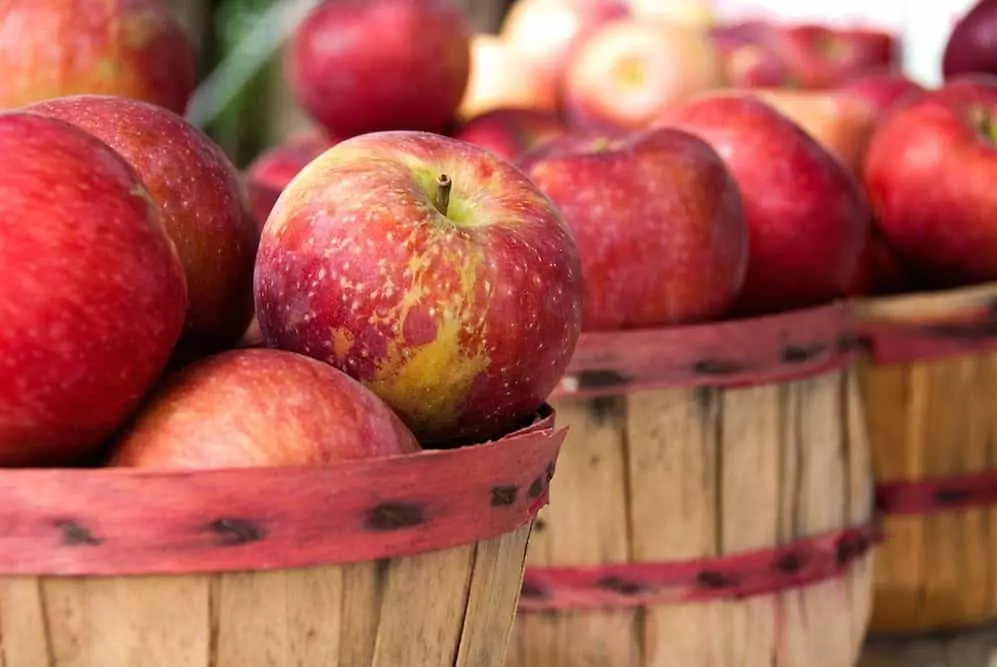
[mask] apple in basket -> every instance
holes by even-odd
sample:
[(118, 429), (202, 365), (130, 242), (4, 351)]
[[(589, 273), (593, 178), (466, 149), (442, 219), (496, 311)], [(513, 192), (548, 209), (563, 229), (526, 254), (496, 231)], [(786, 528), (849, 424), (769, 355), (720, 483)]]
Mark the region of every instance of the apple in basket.
[(470, 74), (466, 89), (457, 112), (458, 119), (465, 120), (497, 108), (510, 107), (525, 109), (541, 109), (553, 112), (559, 104), (559, 89), (551, 83), (533, 63), (496, 35), (480, 33), (471, 38)]
[(3, 0), (0, 5), (0, 69), (3, 73), (3, 83), (0, 87), (0, 108), (20, 107), (39, 100), (82, 93), (118, 95), (150, 102), (183, 114), (197, 83), (196, 54), (182, 27), (162, 0), (130, 0), (126, 2), (94, 2), (90, 0)]
[(648, 126), (664, 110), (723, 83), (723, 63), (718, 50), (704, 32), (687, 26), (628, 18), (622, 18), (604, 24), (579, 38), (564, 74), (564, 106), (567, 117), (580, 127), (641, 129)]
[(424, 132), (399, 131), (365, 134), (337, 144), (304, 168), (279, 197), (264, 229), (255, 274), (256, 311), (266, 346), (299, 352), (330, 363), (368, 386), (395, 410), (423, 443), (479, 442), (505, 433), (530, 420), (562, 377), (579, 335), (582, 310), (582, 278), (577, 246), (557, 208), (519, 169), (485, 149), (451, 138)]
[(867, 154), (864, 173), (866, 186), (880, 229), (894, 251), (920, 285), (943, 288), (997, 280), (997, 152), (997, 78), (981, 77), (958, 78), (890, 113), (874, 133)]
[(303, 108), (333, 136), (348, 137), (371, 131), (401, 129), (440, 131), (453, 119), (468, 84), (470, 67), (470, 36), (463, 13), (453, 0), (323, 0), (304, 20), (289, 43), (286, 62), (290, 87)]
[(27, 110), (72, 123), (107, 143), (133, 166), (162, 212), (164, 224), (178, 251), (185, 270), (188, 289), (188, 309), (182, 345), (207, 352), (228, 348), (244, 333), (252, 314), (252, 278), (259, 232), (237, 172), (223, 151), (205, 134), (169, 110), (143, 102), (114, 96), (80, 95), (47, 100), (31, 106)]
[(914, 99), (926, 91), (920, 84), (909, 78), (900, 71), (895, 69), (884, 69), (863, 73), (845, 80), (835, 88), (839, 92), (865, 101), (873, 106), (878, 120), (894, 107)]
[(454, 137), (486, 148), (506, 159), (514, 159), (522, 153), (567, 132), (567, 127), (557, 114), (537, 109), (515, 108), (500, 108), (486, 112), (467, 121), (454, 132)]
[(572, 49), (578, 39), (605, 22), (629, 15), (630, 11), (625, 0), (515, 0), (504, 17), (498, 35), (512, 50), (523, 58), (533, 73), (539, 73), (542, 83), (552, 91), (559, 92), (565, 68), (573, 57)]
[(0, 453), (0, 465), (65, 465), (100, 445), (118, 428), (161, 373), (181, 333), (187, 304), (183, 267), (163, 225), (160, 212), (133, 169), (115, 151), (91, 135), (60, 120), (22, 112), (0, 113), (0, 240)]
[(557, 204), (576, 237), (582, 261), (585, 290), (583, 330), (606, 330), (699, 322), (727, 314), (744, 279), (748, 258), (748, 232), (737, 187), (720, 156), (701, 139), (677, 130), (661, 129), (621, 136), (563, 136), (521, 156), (519, 162), (536, 184)]
[(191, 469), (293, 465), (321, 465), (337, 461), (410, 453), (421, 450), (416, 438), (382, 401), (353, 379), (326, 364), (304, 356), (276, 349), (229, 350), (201, 360), (167, 377), (112, 448), (109, 465)]
[(723, 157), (739, 186), (749, 229), (750, 254), (747, 277), (734, 309), (743, 314), (759, 314), (809, 306), (841, 296), (849, 288), (868, 234), (870, 219), (869, 207), (857, 179), (847, 168), (793, 121), (750, 93), (719, 93), (701, 98), (667, 113), (661, 122), (704, 138)]
[(279, 195), (296, 174), (317, 156), (335, 144), (335, 140), (328, 138), (321, 134), (310, 134), (292, 138), (261, 153), (247, 168), (245, 181), (248, 195), (252, 209), (262, 227)]

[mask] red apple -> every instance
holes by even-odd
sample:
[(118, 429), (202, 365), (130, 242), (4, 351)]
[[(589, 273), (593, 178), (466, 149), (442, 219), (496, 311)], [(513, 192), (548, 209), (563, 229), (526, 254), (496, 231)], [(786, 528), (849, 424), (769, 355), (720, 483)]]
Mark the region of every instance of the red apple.
[(846, 79), (836, 86), (836, 90), (861, 99), (872, 105), (876, 111), (876, 115), (879, 119), (896, 105), (904, 103), (917, 97), (925, 92), (924, 88), (898, 70), (892, 69), (873, 70)]
[(320, 134), (308, 134), (292, 138), (263, 152), (249, 166), (246, 171), (246, 185), (251, 206), (261, 226), (265, 222), (279, 195), (296, 174), (315, 158), (337, 142)]
[(956, 24), (948, 38), (943, 55), (942, 70), (946, 80), (959, 75), (975, 72), (997, 74), (997, 17), (997, 0), (978, 0)]
[(692, 323), (716, 318), (726, 314), (743, 282), (748, 259), (748, 236), (737, 186), (720, 157), (704, 141), (678, 130), (661, 129), (623, 137), (561, 137), (521, 157), (520, 163), (535, 183), (556, 203), (574, 233), (581, 257), (585, 289), (583, 330), (606, 330)]
[(346, 137), (378, 130), (407, 129), (438, 131), (445, 127), (454, 116), (468, 83), (470, 62), (469, 32), (462, 11), (450, 0), (324, 0), (305, 18), (289, 44), (287, 62), (290, 87), (303, 107), (333, 136)]
[(3, 83), (0, 87), (0, 108), (20, 107), (43, 99), (83, 93), (118, 95), (150, 102), (183, 114), (196, 85), (196, 53), (181, 26), (161, 0), (136, 0), (105, 2), (89, 0), (0, 0), (0, 69), (3, 73)]
[(110, 465), (164, 469), (195, 469), (282, 466), (327, 465), (338, 461), (413, 453), (421, 449), (414, 436), (385, 404), (367, 389), (336, 369), (308, 357), (277, 349), (230, 350), (204, 359), (168, 377), (163, 386), (149, 400), (130, 427), (113, 446)]
[(499, 33), (500, 37), (527, 62), (531, 69), (539, 73), (545, 85), (559, 95), (565, 68), (571, 58), (571, 50), (576, 39), (603, 23), (630, 14), (625, 0), (515, 0), (503, 20)]
[(667, 113), (662, 122), (701, 136), (724, 158), (740, 188), (750, 235), (750, 257), (746, 280), (735, 308), (744, 314), (786, 310), (820, 303), (843, 295), (854, 273), (869, 229), (869, 208), (858, 184), (848, 169), (795, 123), (769, 105), (750, 95), (723, 94), (703, 98)]
[(471, 42), (471, 66), (468, 84), (457, 113), (459, 119), (465, 120), (497, 108), (510, 107), (537, 109), (553, 111), (558, 109), (560, 91), (553, 86), (536, 65), (497, 36), (489, 34), (475, 34)]
[(943, 86), (932, 91), (934, 100), (957, 104), (974, 103), (978, 101), (980, 90), (997, 87), (997, 75), (986, 73), (973, 73), (955, 75), (945, 82)]
[(859, 263), (851, 284), (845, 293), (849, 296), (881, 295), (902, 293), (908, 286), (904, 269), (887, 243), (878, 232), (872, 232), (868, 238), (862, 252)]
[(183, 328), (186, 298), (183, 268), (162, 223), (160, 213), (135, 172), (116, 152), (94, 137), (62, 121), (26, 112), (0, 113), (0, 154), (4, 155), (0, 183), (0, 367), (0, 465), (63, 465), (98, 447), (125, 420), (164, 367)]
[(450, 138), (423, 132), (383, 132), (342, 141), (307, 166), (282, 193), (264, 229), (256, 271), (256, 307), (262, 335), (268, 346), (304, 353), (334, 365), (363, 382), (390, 405), (423, 442), (478, 441), (501, 435), (530, 417), (558, 383), (573, 352), (581, 324), (583, 287), (577, 245), (557, 209), (519, 169), (484, 149)]
[(710, 31), (710, 36), (717, 48), (722, 62), (725, 78), (732, 87), (779, 87), (796, 88), (790, 67), (784, 62), (776, 44), (776, 27), (762, 21), (745, 21), (714, 26)]
[(777, 87), (792, 89), (796, 87), (793, 71), (772, 48), (763, 44), (743, 44), (721, 51), (724, 75), (731, 86), (739, 88)]
[(83, 95), (48, 100), (29, 107), (30, 111), (70, 122), (107, 143), (131, 164), (162, 211), (164, 226), (177, 248), (186, 276), (189, 302), (182, 344), (194, 350), (215, 351), (232, 345), (248, 326), (252, 312), (252, 278), (259, 233), (258, 225), (249, 209), (239, 175), (222, 150), (206, 135), (179, 116), (159, 106), (121, 97)]
[(930, 92), (888, 116), (878, 128), (870, 144), (865, 164), (865, 182), (876, 217), (887, 241), (910, 271), (929, 286), (945, 287), (997, 280), (997, 151), (997, 86), (978, 81), (947, 84), (937, 92)]
[(506, 159), (513, 159), (525, 151), (540, 145), (565, 133), (567, 129), (561, 119), (553, 113), (531, 109), (503, 108), (496, 109), (471, 119), (457, 130), (453, 136), (458, 139), (481, 146)]
[(836, 32), (852, 45), (851, 52), (855, 54), (853, 71), (857, 72), (868, 69), (878, 69), (884, 67), (897, 67), (901, 66), (902, 54), (901, 43), (895, 33), (881, 29), (868, 27), (835, 28)]
[(757, 89), (750, 92), (763, 100), (795, 122), (832, 154), (839, 158), (843, 164), (856, 174), (861, 173), (862, 161), (877, 119), (876, 111), (873, 105), (862, 99), (832, 91)]
[(862, 72), (895, 64), (897, 47), (895, 38), (888, 33), (865, 29), (836, 29), (819, 25), (795, 25), (776, 31), (774, 35), (775, 46), (784, 62), (791, 68), (793, 80), (801, 87), (812, 89), (830, 87), (849, 77)]
[(577, 46), (565, 74), (564, 106), (570, 120), (583, 127), (640, 129), (646, 127), (666, 109), (706, 90), (719, 87), (723, 81), (722, 64), (713, 44), (703, 32), (683, 26), (623, 18), (605, 24), (584, 37)]
[(725, 49), (748, 44), (761, 44), (769, 42), (772, 38), (777, 28), (771, 24), (761, 20), (751, 20), (716, 24), (709, 29), (710, 36), (721, 49)]

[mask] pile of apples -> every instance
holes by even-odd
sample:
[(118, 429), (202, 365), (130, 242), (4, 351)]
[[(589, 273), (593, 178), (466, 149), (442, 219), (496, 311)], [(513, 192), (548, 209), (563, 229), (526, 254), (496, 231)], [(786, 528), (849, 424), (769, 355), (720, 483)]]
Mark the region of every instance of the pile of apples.
[[(56, 41), (36, 26), (69, 26), (80, 12), (75, 3), (10, 0), (0, 6), (0, 60), (10, 76), (1, 81), (0, 176), (0, 466), (67, 465), (81, 462), (172, 467), (312, 464), (488, 441), (528, 424), (566, 369), (581, 331), (679, 325), (804, 308), (848, 296), (961, 285), (997, 279), (997, 205), (991, 175), (997, 168), (997, 80), (970, 67), (936, 90), (926, 90), (887, 66), (887, 39), (866, 32), (748, 24), (718, 28), (700, 5), (660, 0), (518, 0), (499, 36), (474, 36), (452, 0), (326, 0), (305, 19), (287, 47), (287, 76), (293, 94), (322, 130), (272, 147), (243, 178), (212, 140), (179, 116), (191, 94), (190, 70), (158, 61), (193, 62), (193, 51), (157, 0), (104, 5), (87, 26), (89, 39)], [(741, 76), (748, 46), (792, 74), (776, 85)], [(546, 11), (546, 24), (527, 30)]]
[[(56, 41), (39, 26), (70, 25), (81, 18), (79, 3), (11, 0), (0, 4), (0, 63), (35, 68), (0, 81), (0, 155), (0, 316), (0, 465), (12, 467), (94, 465), (181, 468), (312, 465), (485, 442), (529, 425), (564, 372), (581, 329), (582, 279), (577, 247), (557, 208), (522, 171), (481, 147), (425, 131), (365, 132), (364, 122), (390, 126), (392, 110), (349, 106), (358, 133), (323, 153), (296, 176), (265, 221), (254, 216), (240, 173), (215, 143), (174, 111), (187, 106), (192, 90), (185, 68), (167, 68), (151, 57), (170, 55), (193, 62), (189, 41), (157, 39), (156, 30), (182, 36), (163, 4), (156, 2), (105, 3), (87, 16), (87, 39)], [(394, 18), (414, 18), (425, 8), (459, 22), (459, 13), (441, 1), (411, 0)], [(352, 11), (357, 22), (384, 8), (337, 1), (317, 10)], [(247, 347), (243, 337), (255, 318), (267, 347)], [(467, 42), (447, 56), (467, 76)], [(435, 122), (433, 104), (408, 109), (426, 125)], [(353, 85), (348, 71), (321, 85)], [(380, 94), (374, 79), (359, 86), (374, 97)], [(137, 40), (147, 35), (155, 44), (146, 49)], [(452, 91), (451, 114), (463, 92)]]
[[(497, 34), (470, 34), (447, 2), (429, 2), (406, 25), (420, 25), (420, 35), (393, 33), (389, 42), (358, 37), (389, 32), (387, 19), (403, 0), (374, 0), (365, 23), (334, 9), (306, 22), (291, 45), (289, 74), (294, 91), (328, 134), (300, 139), (266, 153), (249, 171), (250, 182), (268, 186), (271, 203), (296, 170), (337, 140), (360, 130), (415, 126), (477, 144), (515, 163), (555, 202), (578, 241), (586, 286), (584, 329), (591, 330), (683, 324), (802, 308), (844, 297), (949, 287), (995, 279), (988, 256), (985, 187), (971, 188), (960, 167), (935, 157), (970, 148), (986, 153), (997, 132), (990, 128), (986, 99), (993, 84), (981, 75), (957, 76), (991, 68), (996, 54), (968, 55), (958, 42), (985, 44), (989, 22), (978, 7), (955, 30), (944, 67), (954, 79), (938, 90), (928, 90), (899, 71), (899, 45), (893, 35), (872, 29), (746, 22), (720, 23), (703, 0), (516, 0)], [(973, 90), (974, 104), (946, 105), (959, 129), (934, 152), (936, 130), (911, 119), (915, 101), (951, 99), (958, 90)], [(357, 45), (326, 58), (318, 52), (334, 33), (356, 35)], [(378, 84), (364, 92), (353, 83), (373, 80)], [(364, 44), (377, 44), (377, 57), (365, 54)], [(467, 43), (469, 60), (452, 55)], [(404, 71), (394, 64), (407, 58)]]

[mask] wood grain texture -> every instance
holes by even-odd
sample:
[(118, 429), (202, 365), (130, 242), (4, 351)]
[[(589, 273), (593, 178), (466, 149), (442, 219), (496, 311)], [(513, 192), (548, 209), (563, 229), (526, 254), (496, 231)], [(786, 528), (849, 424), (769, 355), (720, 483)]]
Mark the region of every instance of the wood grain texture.
[(0, 471), (0, 574), (75, 575), (163, 574), (257, 570), (364, 561), (454, 547), (507, 533), (528, 522), (544, 503), (564, 431), (555, 429), (553, 412), (545, 407), (532, 425), (492, 443), (412, 455), (342, 462), (336, 466), (189, 471), (157, 471), (145, 469), (9, 469)]
[(461, 547), (381, 561), (292, 569), (211, 574), (92, 577), (0, 577), (0, 663), (5, 667), (286, 667), (466, 667), (501, 667), (505, 659), (531, 526), (527, 523), (507, 534)]
[[(852, 369), (839, 369), (785, 382), (733, 388), (678, 387), (628, 391), (625, 395), (566, 397), (556, 400), (559, 420), (571, 428), (552, 487), (552, 504), (540, 513), (527, 565), (571, 565), (680, 560), (724, 555), (765, 548), (868, 522), (873, 510), (871, 469), (856, 378)], [(781, 667), (854, 667), (864, 635), (871, 603), (871, 556), (864, 557), (842, 578), (790, 591), (740, 600), (651, 606), (646, 608), (519, 614), (510, 652), (509, 667), (691, 667), (739, 667), (777, 664)], [(767, 350), (766, 359), (788, 342), (818, 339), (809, 331), (766, 321), (774, 338), (749, 339), (733, 327), (709, 340), (704, 350), (747, 355), (758, 346)], [(820, 341), (835, 342), (847, 334), (847, 313), (838, 311), (836, 323), (820, 327)], [(620, 359), (630, 351), (619, 340), (602, 358)], [(678, 359), (679, 342), (661, 349), (662, 358)], [(645, 346), (647, 366), (658, 362)], [(657, 368), (689, 368), (668, 361)]]
[[(877, 299), (859, 304), (860, 327), (870, 336), (872, 355), (858, 364), (877, 482), (884, 485), (989, 472), (997, 469), (997, 410), (993, 410), (997, 387), (997, 286), (986, 285), (943, 293)], [(879, 632), (918, 632), (975, 625), (997, 619), (997, 511), (992, 505), (968, 508), (940, 509), (921, 515), (887, 515), (884, 521), (885, 541), (878, 554), (872, 629)]]
[(167, 472), (136, 469), (0, 470), (0, 666), (7, 667), (492, 667), (503, 666), (522, 582), (527, 543), (535, 514), (545, 504), (564, 430), (555, 430), (553, 411), (545, 405), (532, 424), (496, 442), (458, 449), (316, 467)]
[(936, 361), (969, 354), (993, 351), (997, 346), (997, 283), (945, 291), (874, 298), (856, 301), (853, 307), (861, 337), (868, 342), (872, 359), (881, 364)]

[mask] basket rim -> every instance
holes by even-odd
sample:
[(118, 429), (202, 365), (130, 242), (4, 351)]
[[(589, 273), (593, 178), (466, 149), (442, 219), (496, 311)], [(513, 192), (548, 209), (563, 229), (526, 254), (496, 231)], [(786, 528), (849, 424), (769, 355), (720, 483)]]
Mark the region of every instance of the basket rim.
[(689, 325), (609, 331), (582, 332), (564, 379), (555, 392), (554, 397), (572, 395), (591, 396), (620, 394), (636, 388), (720, 386), (733, 387), (790, 380), (811, 376), (848, 365), (858, 343), (851, 302), (843, 299), (816, 306), (781, 313)]
[(0, 469), (0, 575), (101, 576), (152, 574), (191, 574), (340, 564), (409, 555), (469, 544), (513, 531), (533, 518), (546, 502), (549, 484), (566, 429), (556, 427), (554, 410), (544, 404), (531, 424), (494, 441), (456, 448), (341, 462), (330, 466), (261, 467), (194, 470), (33, 468)]
[(855, 315), (861, 335), (869, 344), (872, 362), (885, 365), (945, 359), (997, 349), (997, 281), (987, 283), (943, 290), (884, 296), (855, 300)]

